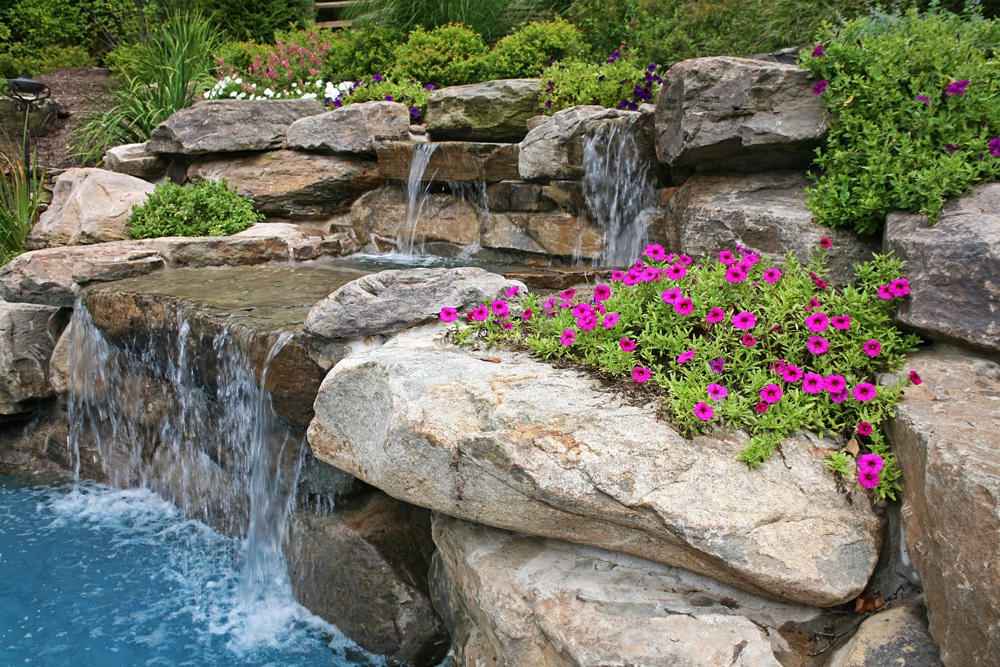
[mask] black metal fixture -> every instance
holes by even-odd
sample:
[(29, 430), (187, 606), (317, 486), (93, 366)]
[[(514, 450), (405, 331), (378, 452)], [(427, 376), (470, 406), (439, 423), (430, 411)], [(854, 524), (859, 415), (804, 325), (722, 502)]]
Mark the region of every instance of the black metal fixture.
[(23, 151), (25, 172), (28, 176), (32, 173), (31, 168), (29, 145), (28, 121), (30, 112), (39, 110), (41, 102), (51, 96), (51, 90), (42, 82), (36, 80), (25, 74), (19, 77), (5, 80), (4, 84), (0, 84), (0, 95), (15, 101), (16, 108), (24, 113)]

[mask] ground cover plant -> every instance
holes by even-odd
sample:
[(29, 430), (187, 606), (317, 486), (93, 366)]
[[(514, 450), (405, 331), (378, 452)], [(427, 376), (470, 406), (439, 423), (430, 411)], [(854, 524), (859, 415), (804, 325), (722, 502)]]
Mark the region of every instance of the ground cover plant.
[(924, 14), (912, 10), (904, 14), (880, 14), (847, 22), (840, 27), (826, 26), (813, 46), (803, 52), (800, 64), (815, 76), (814, 90), (829, 113), (829, 137), (816, 158), (817, 176), (806, 201), (817, 221), (830, 226), (852, 226), (862, 235), (880, 232), (888, 211), (925, 212), (932, 223), (937, 220), (946, 199), (971, 189), (975, 184), (1000, 179), (1000, 59), (996, 50), (1000, 40), (1000, 21), (936, 11)]
[(263, 215), (254, 209), (252, 200), (229, 189), (226, 181), (217, 182), (205, 180), (183, 187), (171, 182), (158, 185), (143, 204), (134, 207), (128, 222), (129, 238), (140, 239), (168, 236), (224, 236), (237, 233), (264, 219)]
[(818, 248), (806, 265), (789, 256), (779, 268), (749, 250), (738, 247), (696, 264), (689, 256), (669, 254), (652, 244), (630, 269), (611, 273), (611, 281), (583, 295), (569, 289), (548, 300), (514, 289), (503, 299), (480, 305), (463, 315), (448, 306), (440, 314), (456, 344), (522, 344), (543, 359), (564, 358), (642, 386), (661, 399), (671, 422), (684, 434), (710, 433), (717, 426), (747, 430), (751, 439), (739, 458), (754, 468), (766, 462), (785, 437), (805, 429), (841, 437), (846, 445), (825, 460), (828, 467), (842, 474), (856, 473), (858, 482), (878, 497), (895, 499), (900, 471), (881, 432), (880, 423), (891, 415), (907, 382), (920, 383), (916, 374), (898, 381), (880, 382), (881, 374), (901, 367), (905, 353), (914, 350), (919, 338), (902, 333), (892, 323), (892, 312), (910, 290), (899, 261), (884, 255), (857, 267), (857, 282), (839, 289), (827, 283), (824, 265), (827, 248)]

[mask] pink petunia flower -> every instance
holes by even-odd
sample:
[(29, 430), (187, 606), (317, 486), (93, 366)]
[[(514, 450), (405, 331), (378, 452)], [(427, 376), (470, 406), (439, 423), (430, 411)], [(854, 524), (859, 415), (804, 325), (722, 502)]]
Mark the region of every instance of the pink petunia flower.
[(910, 287), (907, 278), (899, 278), (892, 281), (889, 286), (890, 291), (896, 296), (900, 297), (908, 295), (910, 291)]
[(830, 401), (837, 404), (843, 403), (848, 397), (848, 393), (846, 389), (844, 391), (838, 392), (833, 392), (829, 394)]
[(634, 380), (638, 383), (643, 383), (649, 380), (651, 376), (651, 372), (650, 370), (640, 366), (638, 366), (632, 369), (632, 376)]
[(922, 383), (922, 379), (916, 371), (912, 370), (909, 372), (909, 376), (910, 382), (914, 385), (918, 385)]
[(609, 313), (604, 316), (601, 325), (606, 329), (611, 329), (618, 323), (619, 319), (619, 315), (616, 313)]
[(671, 304), (675, 304), (683, 298), (683, 295), (681, 289), (676, 288), (664, 291), (661, 295), (661, 299), (664, 303)]
[(814, 84), (812, 91), (813, 95), (820, 95), (824, 93), (827, 89), (829, 83), (826, 79), (821, 79)]
[(525, 308), (523, 312), (521, 314), (521, 319), (524, 320), (530, 320), (533, 314), (533, 310), (530, 308)]
[(883, 285), (878, 287), (877, 294), (880, 299), (887, 300), (891, 300), (895, 296), (892, 292), (890, 285)]
[(502, 322), (501, 327), (504, 331), (510, 330), (512, 329), (514, 325), (512, 321), (507, 320), (507, 321)]
[(829, 322), (828, 317), (824, 312), (814, 312), (806, 318), (806, 328), (815, 333), (820, 333), (826, 330)]
[(689, 298), (684, 298), (674, 304), (674, 308), (677, 313), (681, 315), (690, 315), (693, 311), (693, 301)]
[(677, 280), (686, 276), (687, 271), (684, 265), (673, 265), (667, 268), (665, 273), (666, 277), (672, 280)]
[(561, 340), (561, 344), (565, 346), (570, 346), (574, 344), (576, 335), (575, 331), (571, 329), (567, 329), (562, 333)]
[(812, 394), (822, 393), (824, 386), (824, 380), (823, 376), (814, 372), (809, 372), (805, 374), (802, 383), (802, 389), (805, 393)]
[(749, 334), (744, 334), (741, 339), (741, 344), (745, 346), (752, 347), (757, 343), (756, 339), (753, 335)]
[(559, 294), (560, 297), (565, 300), (570, 300), (574, 298), (575, 294), (575, 288), (568, 288)]
[[(884, 461), (882, 457), (876, 454), (867, 454), (860, 456), (857, 462), (859, 469), (869, 469), (877, 472), (883, 469), (884, 465)], [(858, 426), (858, 432), (864, 435), (870, 435), (873, 429), (872, 425), (866, 422), (861, 422)], [(866, 425), (867, 434), (862, 431), (862, 425)]]
[(775, 268), (771, 268), (765, 270), (763, 274), (763, 278), (766, 283), (774, 283), (778, 281), (781, 277), (781, 273), (779, 269)]
[[(857, 433), (863, 436), (870, 436), (873, 431), (873, 427), (871, 423), (864, 421), (860, 421), (857, 426)], [(862, 463), (859, 459), (859, 465)]]
[(723, 264), (727, 266), (733, 264), (736, 260), (733, 254), (730, 250), (724, 250), (719, 252), (718, 257), (719, 261)]
[(740, 267), (734, 265), (727, 268), (725, 279), (729, 283), (739, 283), (743, 281), (747, 278), (747, 274), (745, 270)]
[(676, 257), (675, 262), (683, 266), (689, 265), (694, 261), (691, 257), (685, 254), (681, 254)]
[(798, 382), (803, 376), (803, 371), (798, 367), (793, 364), (788, 364), (785, 370), (782, 374), (782, 378), (785, 382), (792, 383)]
[(485, 304), (481, 304), (472, 310), (470, 314), (473, 320), (479, 322), (484, 321), (488, 318), (489, 314), (489, 310)]
[(496, 300), (491, 303), (491, 309), (494, 314), (502, 318), (506, 318), (509, 314), (509, 310), (508, 305), (505, 300)]
[(789, 364), (781, 360), (776, 360), (768, 369), (779, 374), (783, 374), (786, 370)]
[(965, 90), (971, 82), (967, 79), (955, 81), (948, 86), (944, 92), (945, 95), (960, 95), (964, 96)]
[(618, 282), (622, 281), (625, 277), (625, 272), (621, 270), (611, 270), (610, 280), (613, 282)]
[(706, 402), (698, 402), (694, 408), (694, 413), (697, 418), (703, 421), (709, 421), (714, 415), (714, 411)]
[(458, 312), (455, 308), (445, 307), (441, 309), (439, 316), (442, 322), (446, 323), (450, 323), (456, 320), (458, 316)]
[(725, 312), (720, 308), (715, 307), (711, 309), (706, 316), (706, 321), (710, 323), (717, 323), (723, 321), (725, 318)]
[(914, 96), (914, 99), (923, 103), (928, 106), (930, 106), (931, 102), (930, 98), (924, 95), (918, 94)]
[(624, 352), (629, 352), (633, 351), (636, 347), (636, 342), (630, 339), (626, 338), (621, 338), (619, 342), (620, 347)]
[(754, 314), (743, 310), (732, 318), (732, 324), (735, 329), (742, 330), (747, 330), (753, 328), (756, 324), (756, 318)]
[(866, 355), (870, 357), (874, 357), (878, 356), (881, 350), (881, 345), (880, 341), (874, 339), (870, 339), (864, 343), (863, 350)]
[(759, 413), (766, 413), (768, 410), (768, 404), (764, 402), (757, 402), (754, 407), (754, 410)]
[(651, 244), (646, 246), (643, 252), (644, 255), (656, 261), (663, 261), (666, 257), (666, 253), (663, 247), (658, 244)]
[(872, 384), (865, 382), (861, 382), (853, 389), (853, 395), (855, 399), (861, 402), (866, 402), (876, 397), (876, 389)]
[(695, 356), (695, 349), (690, 349), (680, 354), (677, 358), (677, 363), (681, 364), (685, 363), (690, 360)]
[(576, 317), (582, 317), (588, 315), (590, 315), (592, 311), (591, 306), (587, 303), (581, 302), (574, 307), (572, 313)]
[(608, 299), (611, 295), (611, 291), (609, 287), (605, 285), (599, 285), (595, 287), (593, 299), (598, 302)]
[(723, 386), (713, 382), (706, 387), (706, 391), (713, 400), (720, 400), (725, 399), (728, 395), (727, 389)]
[(832, 317), (831, 322), (833, 327), (840, 330), (849, 330), (851, 321), (849, 315), (839, 315)]
[(878, 485), (880, 481), (878, 472), (870, 469), (859, 469), (858, 476), (859, 484), (865, 488), (869, 489), (873, 489)]
[(817, 57), (822, 57), (826, 55), (824, 49), (824, 44), (820, 44), (815, 46), (812, 52), (812, 57), (816, 58)]
[(592, 314), (588, 314), (577, 319), (577, 326), (582, 330), (588, 331), (592, 330), (596, 327), (597, 323), (596, 317)]
[(804, 309), (808, 310), (812, 310), (820, 307), (821, 305), (817, 298), (812, 298)]
[(827, 249), (831, 247), (832, 243), (828, 237), (822, 237), (819, 242), (819, 246), (822, 248)]
[(517, 295), (519, 292), (520, 287), (516, 285), (509, 288), (506, 292), (506, 297), (511, 298)]
[(830, 375), (824, 378), (824, 389), (831, 393), (836, 393), (843, 392), (846, 388), (846, 380), (842, 375), (836, 374), (838, 375)]
[(777, 384), (768, 384), (761, 389), (759, 395), (765, 403), (771, 404), (775, 403), (781, 399), (783, 395), (782, 389)]
[(812, 336), (807, 342), (806, 348), (813, 354), (818, 355), (824, 354), (829, 349), (830, 345), (829, 341), (822, 337), (818, 336)]

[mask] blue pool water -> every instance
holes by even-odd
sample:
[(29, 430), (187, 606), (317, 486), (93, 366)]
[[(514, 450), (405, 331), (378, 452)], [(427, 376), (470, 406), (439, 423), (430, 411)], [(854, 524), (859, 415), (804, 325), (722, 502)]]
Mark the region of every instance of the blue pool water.
[(0, 474), (0, 663), (4, 665), (41, 665), (85, 667), (204, 665), (359, 666), (383, 665), (383, 661), (365, 654), (331, 626), (296, 603), (284, 585), (248, 600), (240, 583), (241, 547), (239, 541), (220, 535), (202, 523), (184, 518), (175, 507), (146, 489), (116, 490), (94, 484), (56, 487), (32, 486), (20, 478)]

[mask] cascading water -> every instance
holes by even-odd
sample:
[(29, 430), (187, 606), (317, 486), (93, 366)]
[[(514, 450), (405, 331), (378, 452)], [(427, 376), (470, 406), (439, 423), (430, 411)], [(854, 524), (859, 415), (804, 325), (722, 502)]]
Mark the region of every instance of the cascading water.
[(420, 217), (427, 199), (433, 176), (424, 184), (423, 177), (437, 144), (433, 143), (424, 143), (416, 146), (410, 167), (407, 184), (407, 213), (403, 233), (396, 239), (395, 249), (398, 253), (409, 256), (424, 254), (423, 239), (418, 245), (417, 228)]
[(608, 266), (626, 266), (637, 258), (645, 245), (646, 230), (639, 218), (639, 212), (653, 204), (656, 184), (653, 161), (640, 150), (638, 114), (599, 124), (585, 140), (583, 157), (584, 177), (583, 181), (585, 200), (591, 216), (604, 231), (604, 240), (601, 264)]
[(486, 181), (478, 180), (474, 182), (449, 182), (448, 187), (451, 193), (456, 197), (461, 200), (470, 202), (476, 211), (479, 229), (475, 239), (460, 252), (456, 258), (460, 260), (468, 260), (481, 250), (479, 241), (482, 235), (484, 222), (489, 218), (489, 208)]

